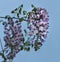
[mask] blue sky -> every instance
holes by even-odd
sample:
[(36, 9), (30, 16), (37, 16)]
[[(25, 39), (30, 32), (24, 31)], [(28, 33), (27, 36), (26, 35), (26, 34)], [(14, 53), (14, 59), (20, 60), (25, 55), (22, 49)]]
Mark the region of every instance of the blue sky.
[[(24, 4), (24, 9), (30, 11), (31, 9), (31, 4), (33, 4), (37, 7), (41, 7), (46, 8), (49, 14), (49, 25), (50, 25), (49, 29), (49, 33), (45, 43), (44, 44), (41, 48), (41, 49), (36, 52), (35, 52), (32, 48), (30, 52), (22, 51), (16, 55), (16, 57), (13, 62), (60, 62), (60, 27), (59, 29), (60, 25), (60, 12), (59, 14), (60, 10), (59, 5), (60, 5), (60, 1), (58, 0), (0, 0), (0, 16), (10, 15), (9, 14), (11, 15), (10, 11), (11, 13), (11, 9), (12, 10), (17, 7), (21, 4)], [(0, 27), (0, 38), (3, 37), (3, 28), (1, 24)], [(1, 62), (2, 58), (0, 56), (0, 62)]]

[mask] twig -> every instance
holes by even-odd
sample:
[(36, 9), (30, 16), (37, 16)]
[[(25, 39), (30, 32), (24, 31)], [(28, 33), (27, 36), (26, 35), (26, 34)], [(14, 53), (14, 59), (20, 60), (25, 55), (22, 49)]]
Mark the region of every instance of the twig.
[(4, 52), (3, 48), (2, 43), (0, 38), (1, 49), (2, 47), (2, 51), (4, 54)]
[(6, 57), (5, 57), (3, 48), (2, 43), (0, 38), (0, 42), (2, 50), (3, 53), (0, 53), (0, 54), (4, 60), (4, 62), (6, 62)]
[[(8, 19), (9, 18), (5, 16), (5, 17), (0, 16), (0, 18)], [(18, 19), (20, 18), (12, 17), (10, 18), (14, 19)]]

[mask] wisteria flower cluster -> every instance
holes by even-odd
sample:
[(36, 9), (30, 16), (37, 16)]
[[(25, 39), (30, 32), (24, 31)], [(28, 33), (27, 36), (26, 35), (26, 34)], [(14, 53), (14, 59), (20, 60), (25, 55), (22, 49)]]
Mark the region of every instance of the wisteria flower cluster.
[[(10, 17), (4, 17), (7, 18), (8, 21), (3, 22), (4, 28), (4, 36), (5, 46), (4, 51), (8, 53), (5, 53), (5, 58), (8, 59), (13, 59), (16, 55), (16, 54), (22, 50), (24, 50), (29, 51), (31, 47), (35, 49), (33, 50), (37, 51), (39, 48), (40, 50), (40, 48), (43, 44), (44, 43), (48, 33), (49, 21), (48, 23), (49, 18), (48, 13), (45, 9), (46, 8), (41, 8), (37, 7), (39, 8), (34, 7), (31, 12), (29, 12), (23, 11), (24, 16), (27, 16), (25, 17), (20, 17), (21, 12), (23, 5), (21, 5), (20, 8), (17, 9), (17, 8), (13, 11), (11, 12), (14, 13), (15, 11), (15, 14), (17, 10), (19, 13), (17, 13), (17, 18), (13, 17), (13, 18), (9, 16)], [(26, 35), (25, 36), (22, 30), (22, 23), (23, 21), (27, 22), (27, 27), (28, 31), (26, 31), (26, 28), (24, 31)], [(27, 37), (27, 41), (24, 40), (26, 40), (25, 37)], [(16, 19), (13, 19), (14, 18)]]
[[(38, 43), (36, 42), (40, 43), (40, 47), (42, 45), (45, 40), (45, 39), (47, 36), (48, 30), (47, 30), (49, 26), (48, 19), (48, 14), (46, 10), (42, 8), (34, 8), (31, 13), (30, 11), (28, 14), (28, 18), (27, 22), (29, 23), (28, 28), (30, 30), (29, 35), (32, 36), (33, 35), (37, 37), (37, 38), (38, 39), (34, 38), (31, 40), (33, 43)], [(34, 41), (34, 39), (35, 39), (35, 40)], [(36, 44), (34, 44), (34, 45), (35, 45)]]
[(5, 28), (4, 32), (5, 36), (4, 35), (5, 47), (9, 47), (11, 50), (12, 51), (8, 53), (7, 57), (11, 59), (17, 54), (15, 53), (18, 53), (20, 51), (23, 40), (24, 39), (23, 34), (21, 28), (21, 23), (17, 20), (14, 22), (11, 18), (7, 20), (9, 21), (8, 22), (4, 24), (4, 30)]

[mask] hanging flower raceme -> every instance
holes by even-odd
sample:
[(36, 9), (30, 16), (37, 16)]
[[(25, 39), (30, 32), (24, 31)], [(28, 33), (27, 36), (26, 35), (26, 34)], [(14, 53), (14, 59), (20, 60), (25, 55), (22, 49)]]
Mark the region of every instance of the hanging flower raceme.
[(34, 8), (31, 13), (30, 11), (28, 14), (28, 20), (27, 18), (28, 26), (29, 31), (30, 29), (29, 36), (35, 35), (37, 37), (37, 40), (33, 40), (36, 39), (36, 38), (35, 38), (29, 42), (33, 41), (35, 46), (35, 43), (39, 42), (41, 46), (45, 40), (45, 39), (47, 36), (48, 30), (47, 30), (49, 26), (48, 19), (48, 14), (46, 10), (42, 8)]
[[(4, 53), (7, 53), (5, 55), (7, 60), (8, 59), (9, 60), (14, 58), (18, 52), (20, 52), (22, 50), (30, 51), (30, 48), (33, 47), (36, 52), (39, 48), (40, 50), (40, 48), (43, 44), (44, 43), (48, 33), (49, 22), (48, 21), (49, 19), (47, 11), (43, 8), (38, 8), (34, 7), (31, 12), (23, 11), (23, 16), (25, 17), (20, 17), (20, 16), (22, 12), (21, 12), (23, 5), (21, 5), (20, 8), (17, 8), (11, 12), (13, 13), (17, 13), (16, 16), (17, 14), (17, 18), (15, 17), (11, 17), (9, 16), (4, 18), (7, 18), (9, 20), (7, 22), (3, 22), (4, 28), (4, 38), (5, 44)], [(24, 27), (21, 25), (24, 25), (20, 22), (24, 22), (23, 21), (28, 23), (26, 23), (27, 25), (25, 26), (28, 26), (23, 29), (22, 27)], [(17, 19), (19, 20), (14, 20), (13, 18)]]
[(9, 17), (8, 22), (7, 21), (4, 25), (4, 31), (5, 37), (4, 35), (5, 47), (7, 47), (11, 49), (11, 51), (7, 54), (7, 58), (11, 59), (15, 57), (16, 53), (18, 53), (21, 49), (21, 44), (22, 44), (24, 39), (21, 28), (21, 24), (17, 19), (15, 22), (10, 18)]

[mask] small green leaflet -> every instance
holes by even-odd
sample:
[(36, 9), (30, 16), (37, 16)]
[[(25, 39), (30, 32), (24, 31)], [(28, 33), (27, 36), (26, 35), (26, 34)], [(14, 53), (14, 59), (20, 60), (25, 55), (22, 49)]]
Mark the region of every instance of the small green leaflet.
[(23, 11), (23, 15), (26, 15), (27, 13), (27, 11)]
[(18, 19), (20, 20), (19, 21), (21, 22), (25, 19), (22, 17)]
[(30, 47), (25, 47), (24, 50), (29, 51), (30, 51)]

